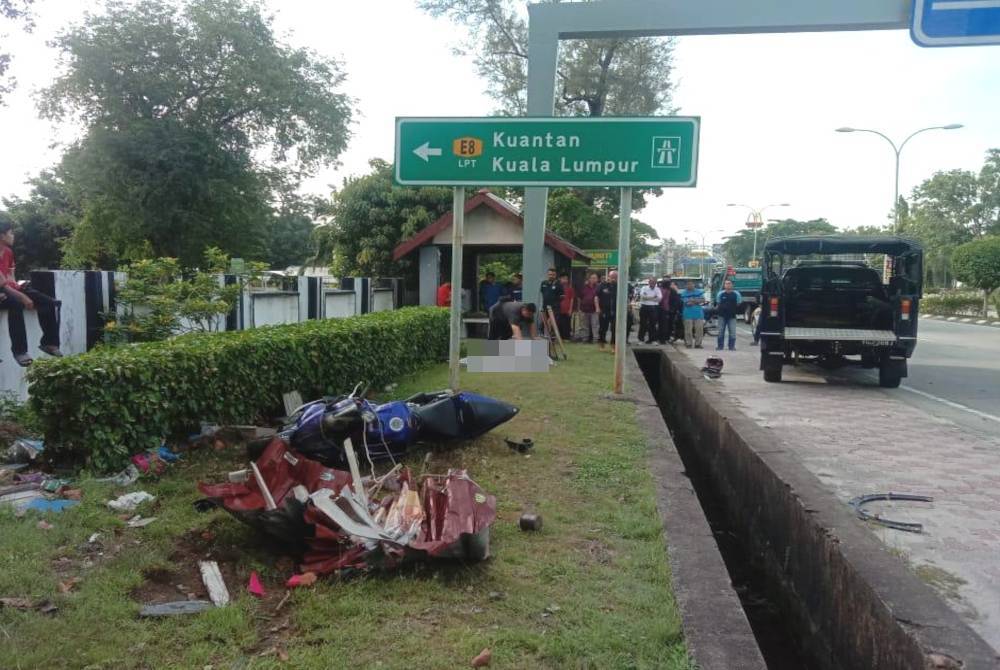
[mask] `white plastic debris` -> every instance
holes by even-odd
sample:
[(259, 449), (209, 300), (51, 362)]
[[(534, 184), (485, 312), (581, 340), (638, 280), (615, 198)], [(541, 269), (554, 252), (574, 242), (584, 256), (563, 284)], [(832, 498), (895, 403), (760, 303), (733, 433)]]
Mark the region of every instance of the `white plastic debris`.
[(139, 491), (122, 495), (118, 498), (107, 503), (108, 507), (115, 511), (124, 512), (134, 511), (138, 506), (146, 502), (155, 501), (156, 498), (147, 492), (143, 491)]

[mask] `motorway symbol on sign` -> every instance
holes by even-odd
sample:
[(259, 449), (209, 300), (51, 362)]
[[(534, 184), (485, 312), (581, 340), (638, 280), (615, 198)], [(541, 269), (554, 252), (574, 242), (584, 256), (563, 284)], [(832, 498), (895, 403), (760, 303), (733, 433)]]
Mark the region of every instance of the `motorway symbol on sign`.
[(1000, 44), (1000, 0), (914, 0), (913, 18), (911, 28), (911, 36), (919, 46), (955, 46)]
[(695, 117), (595, 118), (486, 118), (398, 118), (396, 124), (396, 181), (406, 185), (485, 186), (617, 186), (624, 187), (661, 186), (694, 187), (696, 182), (700, 120)]

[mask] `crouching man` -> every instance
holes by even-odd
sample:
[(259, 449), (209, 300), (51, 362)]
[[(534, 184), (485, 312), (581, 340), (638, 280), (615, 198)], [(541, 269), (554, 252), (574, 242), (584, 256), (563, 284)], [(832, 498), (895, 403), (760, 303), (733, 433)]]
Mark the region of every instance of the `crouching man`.
[(532, 303), (525, 303), (514, 300), (508, 300), (497, 303), (490, 311), (488, 340), (534, 339), (538, 336), (535, 322), (536, 306)]

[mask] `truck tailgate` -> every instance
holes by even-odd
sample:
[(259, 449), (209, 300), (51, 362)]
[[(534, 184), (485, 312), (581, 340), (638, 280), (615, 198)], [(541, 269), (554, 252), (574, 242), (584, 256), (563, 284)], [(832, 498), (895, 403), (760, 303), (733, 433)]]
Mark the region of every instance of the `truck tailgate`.
[(896, 334), (890, 330), (851, 329), (839, 328), (823, 328), (785, 327), (784, 336), (786, 340), (856, 341), (890, 343), (894, 343), (898, 340)]

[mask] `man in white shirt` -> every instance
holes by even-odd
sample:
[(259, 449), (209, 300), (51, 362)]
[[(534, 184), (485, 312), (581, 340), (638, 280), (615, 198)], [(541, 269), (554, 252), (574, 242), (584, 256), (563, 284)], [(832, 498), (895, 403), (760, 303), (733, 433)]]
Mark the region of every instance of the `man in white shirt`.
[(657, 285), (655, 277), (650, 277), (646, 285), (642, 286), (639, 291), (640, 319), (638, 338), (640, 342), (645, 339), (648, 344), (652, 344), (657, 337), (656, 331), (659, 320), (660, 303), (662, 296), (661, 290)]

